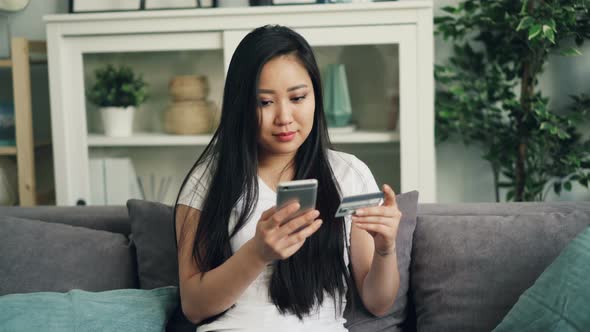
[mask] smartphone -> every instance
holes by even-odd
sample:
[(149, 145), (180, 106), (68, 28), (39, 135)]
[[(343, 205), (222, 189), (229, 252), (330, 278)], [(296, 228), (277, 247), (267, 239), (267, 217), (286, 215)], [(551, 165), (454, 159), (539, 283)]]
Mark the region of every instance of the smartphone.
[(279, 183), (277, 189), (277, 210), (292, 202), (299, 202), (300, 208), (295, 213), (288, 217), (287, 221), (297, 217), (315, 208), (317, 195), (318, 183), (317, 179), (305, 179)]

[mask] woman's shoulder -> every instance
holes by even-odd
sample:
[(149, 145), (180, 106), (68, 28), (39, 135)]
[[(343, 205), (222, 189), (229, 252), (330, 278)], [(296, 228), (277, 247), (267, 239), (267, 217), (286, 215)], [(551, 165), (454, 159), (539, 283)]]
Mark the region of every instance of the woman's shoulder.
[(355, 155), (339, 151), (332, 150), (328, 150), (328, 159), (335, 177), (338, 181), (343, 191), (345, 196), (367, 192), (369, 187), (374, 187), (375, 180), (371, 171), (367, 165)]
[(214, 166), (211, 157), (198, 162), (187, 178), (186, 182), (182, 187), (177, 204), (182, 204), (201, 210), (207, 193), (212, 176)]
[(195, 180), (200, 180), (207, 179), (211, 177), (214, 169), (215, 158), (209, 157), (199, 161), (194, 168), (190, 173), (190, 179), (194, 181)]
[(332, 150), (328, 150), (327, 155), (328, 155), (328, 159), (332, 168), (335, 173), (340, 172), (357, 172), (362, 173), (368, 170), (368, 166), (356, 156), (352, 154), (347, 153), (340, 151)]

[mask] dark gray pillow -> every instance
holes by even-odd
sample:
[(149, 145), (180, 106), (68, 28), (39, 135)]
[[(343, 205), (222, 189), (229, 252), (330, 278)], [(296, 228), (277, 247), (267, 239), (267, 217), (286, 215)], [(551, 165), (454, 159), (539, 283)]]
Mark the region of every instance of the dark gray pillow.
[[(414, 238), (411, 272), (412, 293), (415, 303), (418, 331), (467, 331), (471, 332), (490, 331), (498, 324), (526, 289), (530, 287), (547, 266), (552, 262), (571, 239), (589, 224), (590, 212), (576, 211), (544, 213), (532, 209), (524, 210), (512, 212), (517, 215), (478, 215), (476, 207), (472, 208), (472, 215), (448, 215), (420, 215)], [(495, 206), (498, 214), (504, 214), (504, 210), (511, 208), (508, 204)]]
[(13, 293), (25, 293), (46, 291), (65, 292), (75, 288), (89, 291), (103, 291), (136, 287), (136, 277), (134, 253), (128, 240), (124, 235), (110, 232), (8, 216), (0, 216), (0, 296)]
[(360, 331), (401, 331), (400, 325), (405, 321), (407, 314), (410, 259), (412, 247), (413, 236), (416, 225), (417, 207), (419, 194), (418, 191), (412, 191), (395, 196), (398, 206), (402, 214), (402, 218), (398, 230), (396, 241), (398, 268), (400, 276), (400, 284), (394, 305), (388, 314), (380, 318), (374, 316), (363, 307), (361, 300), (356, 289), (353, 288), (351, 295), (355, 297), (355, 308), (353, 309), (350, 303), (346, 306), (345, 317), (348, 321), (345, 325), (351, 332)]
[[(131, 224), (131, 238), (136, 248), (138, 264), (139, 284), (142, 289), (152, 289), (167, 286), (178, 286), (178, 264), (174, 230), (173, 207), (161, 203), (132, 199), (127, 202), (128, 213)], [(167, 326), (167, 330), (174, 331), (195, 331), (196, 327), (187, 320), (183, 314), (179, 303)]]
[(131, 233), (130, 237), (136, 248), (138, 264), (139, 285), (143, 289), (150, 289), (168, 286), (178, 286), (178, 266), (174, 230), (173, 211), (172, 207), (161, 203), (142, 200), (130, 199), (127, 203), (128, 212), (131, 225)]

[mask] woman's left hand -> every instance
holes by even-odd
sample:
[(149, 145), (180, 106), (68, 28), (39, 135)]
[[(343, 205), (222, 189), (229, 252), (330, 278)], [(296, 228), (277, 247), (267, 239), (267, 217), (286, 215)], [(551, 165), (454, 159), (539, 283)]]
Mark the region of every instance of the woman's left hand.
[(401, 219), (402, 214), (398, 207), (396, 202), (395, 193), (389, 185), (383, 184), (384, 202), (382, 206), (370, 207), (357, 210), (352, 217), (352, 221), (355, 226), (368, 232), (374, 239), (375, 250), (379, 255), (384, 256), (394, 253), (399, 223)]

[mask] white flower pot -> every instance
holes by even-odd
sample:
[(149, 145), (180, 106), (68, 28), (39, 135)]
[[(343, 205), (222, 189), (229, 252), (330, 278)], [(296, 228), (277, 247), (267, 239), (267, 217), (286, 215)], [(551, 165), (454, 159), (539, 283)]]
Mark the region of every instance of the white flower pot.
[(106, 136), (115, 137), (127, 137), (132, 135), (133, 123), (133, 119), (135, 111), (135, 106), (129, 106), (127, 107), (107, 107), (99, 108), (102, 116), (103, 124)]

